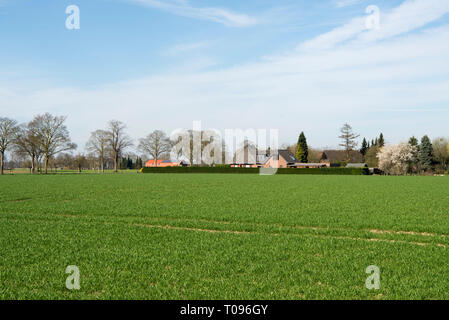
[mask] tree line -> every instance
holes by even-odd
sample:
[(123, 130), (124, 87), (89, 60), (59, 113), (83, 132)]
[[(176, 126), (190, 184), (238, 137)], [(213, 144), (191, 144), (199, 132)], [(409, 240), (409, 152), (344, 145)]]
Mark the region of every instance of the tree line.
[[(67, 117), (63, 116), (56, 116), (46, 113), (41, 115), (37, 115), (28, 123), (19, 124), (16, 120), (0, 116), (0, 174), (4, 175), (5, 155), (7, 150), (20, 158), (26, 158), (25, 163), (29, 164), (30, 171), (34, 173), (40, 171), (47, 174), (49, 169), (54, 166), (60, 166), (81, 169), (87, 166), (96, 167), (103, 172), (106, 166), (111, 166), (115, 173), (120, 169), (138, 169), (143, 167), (143, 159), (138, 156), (132, 158), (124, 155), (126, 150), (133, 145), (133, 140), (126, 134), (126, 125), (120, 121), (112, 120), (108, 122), (106, 128), (92, 132), (85, 149), (90, 153), (88, 155), (78, 154), (74, 156), (68, 153), (78, 148), (71, 140), (69, 132), (65, 124)], [(171, 143), (164, 132), (157, 130), (139, 140), (138, 149), (156, 159), (164, 155), (171, 148)]]
[(0, 173), (4, 174), (4, 164), (5, 152), (11, 147), (16, 154), (30, 157), (32, 173), (34, 172), (37, 164), (43, 162), (45, 174), (48, 172), (48, 166), (50, 159), (59, 153), (76, 149), (77, 145), (71, 142), (68, 130), (65, 125), (66, 117), (53, 116), (48, 113), (36, 116), (28, 123), (19, 125), (16, 120), (5, 118), (0, 118)]
[[(143, 157), (126, 155), (126, 151), (135, 144), (126, 131), (126, 126), (123, 122), (115, 120), (109, 121), (104, 129), (99, 129), (91, 133), (90, 137), (85, 147), (87, 155), (81, 153), (74, 155), (69, 154), (78, 147), (71, 140), (69, 132), (65, 124), (67, 117), (63, 116), (56, 116), (46, 113), (41, 115), (37, 115), (28, 123), (19, 124), (16, 120), (0, 117), (0, 173), (4, 174), (5, 153), (8, 151), (20, 158), (28, 159), (23, 162), (29, 167), (31, 172), (41, 171), (48, 173), (49, 168), (64, 167), (74, 168), (80, 170), (85, 167), (96, 168), (103, 173), (106, 168), (111, 168), (115, 173), (120, 169), (141, 169), (144, 165)], [(345, 123), (340, 130), (340, 144), (346, 155), (347, 162), (351, 161), (351, 152), (358, 151), (369, 167), (378, 167), (385, 172), (391, 174), (423, 173), (430, 172), (444, 172), (448, 170), (449, 160), (449, 140), (445, 138), (437, 138), (432, 141), (426, 134), (420, 141), (415, 137), (411, 137), (408, 142), (395, 145), (386, 145), (385, 139), (382, 133), (374, 139), (363, 138), (360, 148), (358, 148), (358, 139), (360, 135), (354, 132), (349, 124)], [(137, 148), (143, 155), (155, 160), (157, 166), (157, 160), (167, 157), (175, 143), (162, 131), (156, 130), (138, 140)], [(295, 145), (286, 147), (292, 150), (298, 160), (303, 163), (314, 162), (320, 162), (319, 151), (308, 146), (305, 134), (301, 132)], [(193, 138), (194, 132), (189, 129), (190, 141), (190, 163), (194, 165)], [(202, 152), (206, 145), (201, 145)]]
[[(387, 145), (383, 133), (374, 139), (363, 138), (360, 148), (359, 149), (357, 139), (361, 136), (355, 133), (349, 124), (345, 123), (340, 130), (340, 135), (338, 136), (341, 141), (339, 145), (345, 152), (347, 162), (351, 161), (351, 152), (356, 151), (360, 152), (365, 163), (370, 167), (376, 167), (388, 174), (412, 174), (443, 173), (448, 171), (449, 165), (449, 139), (444, 137), (439, 137), (432, 140), (426, 134), (419, 140), (414, 135), (406, 142), (402, 142), (395, 145)], [(319, 162), (318, 151), (314, 149), (309, 148), (304, 132), (300, 132), (297, 144), (289, 148), (295, 150), (295, 155), (298, 160), (303, 163), (314, 162)]]

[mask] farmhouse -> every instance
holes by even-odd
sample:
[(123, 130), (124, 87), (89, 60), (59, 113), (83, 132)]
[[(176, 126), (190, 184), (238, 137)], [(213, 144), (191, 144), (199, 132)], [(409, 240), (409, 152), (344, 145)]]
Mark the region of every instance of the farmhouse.
[(293, 153), (288, 150), (278, 150), (278, 154), (276, 155), (270, 155), (270, 156), (264, 164), (263, 166), (266, 168), (283, 168), (296, 167), (295, 164), (299, 164), (299, 162), (293, 154)]
[(320, 161), (321, 163), (325, 163), (327, 167), (332, 167), (339, 166), (343, 163), (349, 162), (350, 163), (362, 163), (363, 161), (363, 155), (358, 151), (353, 151), (355, 150), (349, 152), (350, 158), (348, 162), (347, 155), (347, 154), (345, 150), (324, 150), (322, 153)]
[(145, 163), (145, 167), (174, 167), (187, 166), (187, 163), (183, 161), (181, 161), (175, 160), (177, 161), (169, 160), (157, 160), (157, 162), (154, 160), (150, 160)]
[(230, 167), (258, 168), (262, 167), (267, 168), (316, 168), (327, 167), (326, 163), (301, 163), (290, 150), (278, 150), (278, 154), (272, 154), (268, 151), (258, 149), (252, 145), (246, 145), (245, 147), (236, 151), (234, 158), (234, 162)]

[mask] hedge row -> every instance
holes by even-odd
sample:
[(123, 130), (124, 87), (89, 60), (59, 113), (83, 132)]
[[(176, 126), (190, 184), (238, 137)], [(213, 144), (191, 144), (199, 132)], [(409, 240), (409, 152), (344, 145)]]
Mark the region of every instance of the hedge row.
[[(147, 173), (217, 173), (240, 174), (259, 174), (259, 168), (244, 168), (222, 167), (151, 167), (144, 167), (140, 172)], [(368, 168), (281, 168), (277, 170), (277, 174), (304, 174), (327, 175), (368, 175), (369, 172)]]

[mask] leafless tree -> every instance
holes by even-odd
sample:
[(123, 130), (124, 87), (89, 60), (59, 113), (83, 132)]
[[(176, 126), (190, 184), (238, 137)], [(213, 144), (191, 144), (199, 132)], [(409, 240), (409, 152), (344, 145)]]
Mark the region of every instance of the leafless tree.
[(0, 117), (0, 174), (3, 175), (4, 173), (4, 160), (5, 152), (14, 141), (16, 135), (18, 131), (18, 126), (16, 121), (12, 119)]
[(84, 154), (82, 154), (80, 153), (73, 157), (72, 167), (75, 168), (81, 173), (83, 168), (85, 168), (88, 164), (87, 160)]
[(108, 143), (109, 133), (104, 130), (97, 130), (92, 132), (89, 140), (86, 145), (86, 149), (93, 154), (98, 157), (99, 162), (101, 170), (104, 174), (105, 157), (109, 147)]
[(40, 145), (44, 158), (44, 170), (46, 174), (48, 171), (48, 162), (51, 157), (61, 152), (76, 149), (76, 145), (71, 142), (68, 130), (64, 123), (67, 117), (63, 116), (54, 116), (48, 113), (41, 115), (37, 115), (30, 124), (33, 131), (37, 133), (36, 136), (40, 138)]
[(138, 149), (142, 152), (151, 156), (155, 161), (155, 166), (157, 166), (157, 161), (165, 154), (169, 153), (171, 149), (172, 145), (171, 141), (164, 132), (159, 130), (155, 130), (146, 137), (139, 140)]
[(14, 146), (15, 151), (18, 155), (31, 157), (30, 158), (31, 173), (35, 173), (36, 167), (39, 163), (42, 153), (40, 142), (41, 140), (37, 133), (31, 125), (22, 124), (19, 128), (15, 141)]
[(119, 162), (121, 154), (125, 151), (125, 149), (133, 145), (131, 138), (125, 133), (126, 125), (119, 121), (115, 120), (111, 120), (108, 124), (108, 129), (107, 131), (108, 135), (107, 141), (111, 151), (114, 164), (114, 172), (118, 171)]
[(61, 153), (56, 157), (55, 161), (55, 165), (58, 167), (63, 168), (69, 168), (72, 166), (73, 160), (71, 155), (67, 153)]
[(358, 134), (354, 133), (352, 127), (347, 123), (346, 122), (340, 130), (341, 134), (339, 137), (342, 141), (341, 145), (339, 146), (344, 147), (347, 155), (347, 159), (349, 162), (350, 158), (350, 155), (351, 151), (355, 149), (357, 147), (357, 143), (356, 139), (360, 136)]
[(206, 164), (210, 165), (213, 163), (222, 163), (226, 158), (226, 147), (223, 140), (214, 130), (187, 130), (179, 132), (174, 136), (172, 136), (174, 149), (172, 151), (176, 153), (176, 157), (182, 157), (189, 160), (190, 165), (201, 165)]
[(433, 150), (433, 154), (436, 159), (441, 165), (444, 170), (446, 170), (448, 161), (449, 161), (449, 139), (442, 137), (438, 137), (440, 138), (435, 138), (432, 143)]

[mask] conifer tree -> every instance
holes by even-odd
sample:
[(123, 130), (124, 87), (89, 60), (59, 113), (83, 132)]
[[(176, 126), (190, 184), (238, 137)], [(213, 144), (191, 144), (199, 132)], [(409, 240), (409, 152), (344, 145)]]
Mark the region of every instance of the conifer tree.
[(304, 132), (301, 132), (300, 136), (299, 136), (297, 145), (296, 149), (296, 153), (295, 155), (298, 160), (302, 163), (307, 163), (308, 161), (308, 147), (305, 135), (304, 136)]
[(378, 147), (382, 148), (385, 144), (385, 142), (384, 138), (383, 133), (381, 133), (377, 142)]
[(419, 146), (419, 142), (417, 138), (413, 136), (409, 139), (409, 142), (408, 143), (412, 146), (418, 147)]
[(414, 146), (413, 158), (411, 162), (410, 163), (410, 170), (411, 172), (415, 172), (419, 171), (419, 142), (417, 138), (413, 136), (409, 139), (408, 144), (411, 145), (413, 148)]
[(432, 158), (433, 160), (432, 149), (433, 149), (432, 144), (428, 136), (426, 134), (421, 140), (421, 144), (419, 148), (419, 152), (418, 156), (420, 165), (423, 170), (426, 171), (430, 169), (432, 165)]
[(367, 142), (365, 137), (362, 142), (361, 149), (360, 148), (360, 152), (365, 158), (366, 152), (367, 152), (369, 148), (369, 144)]

